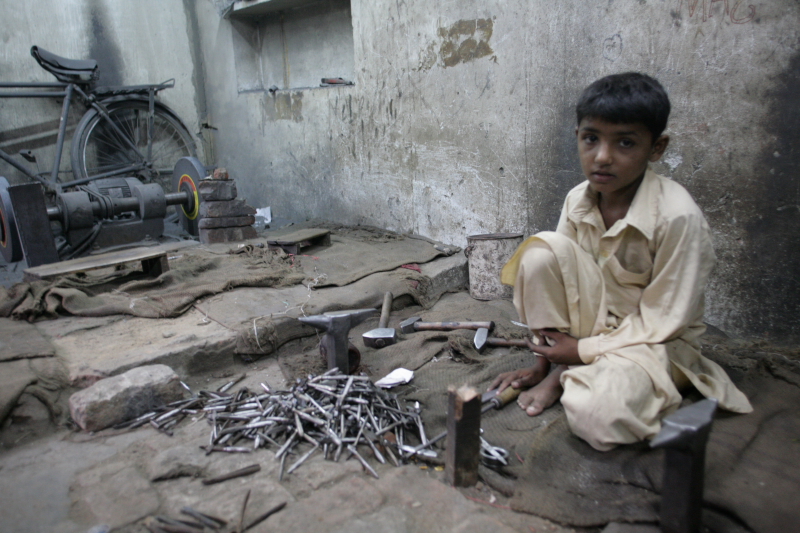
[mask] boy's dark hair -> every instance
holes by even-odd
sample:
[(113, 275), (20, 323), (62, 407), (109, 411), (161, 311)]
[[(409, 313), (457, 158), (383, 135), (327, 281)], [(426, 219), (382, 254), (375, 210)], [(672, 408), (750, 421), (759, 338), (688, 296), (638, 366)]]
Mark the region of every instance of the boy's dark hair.
[(643, 123), (651, 133), (653, 142), (661, 135), (666, 127), (671, 107), (666, 91), (657, 80), (645, 74), (634, 72), (628, 72), (606, 76), (594, 82), (584, 90), (576, 106), (577, 121), (579, 125), (585, 117), (593, 117), (602, 119), (612, 123)]

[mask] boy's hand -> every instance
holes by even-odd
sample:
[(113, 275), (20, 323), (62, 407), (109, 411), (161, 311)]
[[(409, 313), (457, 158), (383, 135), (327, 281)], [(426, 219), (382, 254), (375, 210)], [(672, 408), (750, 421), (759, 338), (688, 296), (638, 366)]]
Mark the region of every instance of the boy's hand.
[(529, 341), (528, 344), (530, 349), (534, 352), (544, 357), (552, 363), (567, 365), (577, 365), (584, 364), (579, 355), (578, 350), (578, 340), (568, 334), (555, 330), (547, 329), (538, 331), (539, 336), (553, 341), (553, 345), (549, 346), (548, 344), (536, 345)]

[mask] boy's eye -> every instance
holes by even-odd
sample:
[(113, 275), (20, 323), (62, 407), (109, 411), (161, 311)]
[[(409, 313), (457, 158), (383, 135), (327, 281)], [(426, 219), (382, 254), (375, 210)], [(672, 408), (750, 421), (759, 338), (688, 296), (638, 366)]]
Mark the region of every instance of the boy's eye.
[(584, 136), (584, 141), (588, 143), (593, 143), (597, 141), (597, 136), (592, 134), (586, 134), (588, 135)]
[(635, 143), (631, 140), (629, 139), (623, 139), (620, 141), (620, 145), (625, 148), (628, 148), (633, 147)]

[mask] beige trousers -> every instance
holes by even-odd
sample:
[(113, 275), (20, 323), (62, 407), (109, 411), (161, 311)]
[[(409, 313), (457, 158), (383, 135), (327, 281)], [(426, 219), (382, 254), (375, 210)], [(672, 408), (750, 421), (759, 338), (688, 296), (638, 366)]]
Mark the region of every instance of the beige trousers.
[[(673, 377), (688, 383), (680, 372), (673, 373), (668, 355), (668, 345), (684, 341), (677, 340), (664, 344), (643, 344), (631, 346), (603, 354), (589, 364), (572, 366), (562, 374), (561, 381), (564, 391), (561, 399), (571, 430), (597, 450), (609, 450), (620, 444), (631, 443), (651, 438), (660, 431), (660, 419), (678, 407), (681, 397)], [(569, 238), (554, 232), (538, 235), (525, 249), (521, 258), (515, 284), (514, 303), (521, 319), (530, 329), (557, 328), (579, 339), (597, 334), (606, 329), (605, 283), (599, 267), (588, 254)]]

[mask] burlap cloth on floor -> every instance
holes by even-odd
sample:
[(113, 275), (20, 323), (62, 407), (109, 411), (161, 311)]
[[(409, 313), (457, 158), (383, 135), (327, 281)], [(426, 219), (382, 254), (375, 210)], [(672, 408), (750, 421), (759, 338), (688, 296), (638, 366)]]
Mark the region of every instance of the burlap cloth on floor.
[(238, 286), (267, 287), (281, 287), (300, 283), (306, 276), (285, 253), (250, 247), (242, 253), (215, 253), (207, 250), (195, 249), (182, 251), (170, 261), (170, 270), (155, 278), (124, 280), (131, 277), (142, 278), (139, 274), (123, 271), (102, 276), (90, 275), (74, 275), (62, 277), (54, 281), (40, 281), (16, 284), (10, 289), (0, 288), (0, 315), (32, 321), (40, 317), (53, 318), (63, 313), (81, 316), (100, 316), (124, 314), (148, 318), (160, 318), (180, 316), (199, 298), (225, 291)]
[[(141, 275), (124, 271), (101, 275), (94, 274), (65, 276), (56, 280), (17, 284), (9, 289), (0, 286), (0, 317), (10, 317), (32, 321), (40, 317), (53, 318), (62, 313), (83, 316), (98, 316), (125, 314), (149, 318), (166, 318), (182, 315), (197, 299), (239, 287), (284, 287), (301, 283), (310, 287), (345, 286), (377, 272), (391, 271), (404, 264), (428, 262), (445, 253), (435, 248), (431, 243), (371, 227), (351, 227), (320, 223), (319, 226), (331, 229), (331, 245), (305, 248), (299, 256), (291, 256), (281, 251), (269, 251), (264, 244), (272, 234), (245, 244), (182, 249), (169, 261), (171, 269), (155, 279), (141, 279)], [(314, 225), (306, 223), (286, 228), (283, 233)], [(451, 246), (447, 251), (451, 253), (459, 249)], [(139, 279), (125, 282), (131, 276)]]

